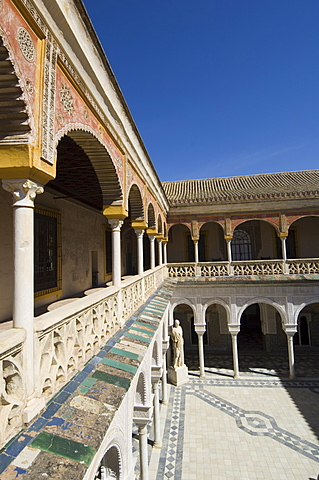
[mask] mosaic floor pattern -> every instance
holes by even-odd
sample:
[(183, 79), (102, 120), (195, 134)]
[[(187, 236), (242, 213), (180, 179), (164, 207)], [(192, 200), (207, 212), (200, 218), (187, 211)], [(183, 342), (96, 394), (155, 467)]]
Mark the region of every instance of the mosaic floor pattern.
[(157, 452), (153, 450), (150, 465), (150, 480), (203, 480), (316, 480), (319, 473), (319, 377), (318, 373), (319, 359), (317, 355), (296, 359), (300, 372), (307, 374), (292, 381), (287, 379), (286, 359), (282, 357), (273, 357), (248, 355), (241, 357), (241, 365), (258, 365), (258, 369), (245, 368), (241, 378), (237, 380), (229, 377), (232, 373), (229, 359), (216, 357), (206, 358), (206, 379), (200, 379), (199, 374), (188, 359), (190, 379), (188, 383), (180, 387), (170, 386), (170, 400), (168, 406), (162, 406), (163, 445), (161, 450)]

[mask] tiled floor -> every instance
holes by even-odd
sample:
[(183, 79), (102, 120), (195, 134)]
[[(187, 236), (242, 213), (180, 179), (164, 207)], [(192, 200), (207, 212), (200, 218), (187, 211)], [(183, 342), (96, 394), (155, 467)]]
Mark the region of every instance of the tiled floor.
[(170, 404), (161, 408), (163, 435), (163, 447), (159, 450), (152, 449), (150, 464), (150, 480), (248, 480), (305, 480), (316, 479), (319, 472), (319, 355), (297, 356), (296, 369), (301, 375), (294, 381), (288, 381), (285, 357), (269, 357), (262, 355), (242, 355), (240, 361), (244, 371), (240, 380), (234, 380), (231, 376), (231, 359), (206, 356), (206, 379), (200, 379), (191, 358), (185, 360), (190, 366), (188, 383), (180, 387), (170, 386)]

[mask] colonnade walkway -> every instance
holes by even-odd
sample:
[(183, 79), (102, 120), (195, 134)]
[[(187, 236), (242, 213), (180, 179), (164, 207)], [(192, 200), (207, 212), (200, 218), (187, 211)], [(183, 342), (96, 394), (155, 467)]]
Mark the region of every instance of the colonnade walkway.
[(196, 367), (196, 358), (192, 355), (185, 358), (189, 368), (189, 382), (179, 387), (170, 386), (169, 403), (161, 406), (161, 421), (163, 432), (163, 444), (161, 449), (152, 449), (150, 461), (150, 480), (316, 480), (319, 473), (319, 354), (296, 354), (296, 380), (288, 380), (289, 371), (287, 357), (283, 356), (247, 354), (239, 356), (241, 371), (240, 379), (233, 379), (232, 358), (224, 355), (210, 355), (205, 352), (205, 378), (199, 378), (199, 371)]

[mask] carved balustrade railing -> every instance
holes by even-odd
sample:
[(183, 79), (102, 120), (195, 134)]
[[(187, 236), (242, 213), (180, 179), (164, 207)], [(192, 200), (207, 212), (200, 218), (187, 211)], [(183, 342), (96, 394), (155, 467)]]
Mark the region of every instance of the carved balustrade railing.
[(220, 262), (202, 262), (196, 263), (192, 262), (178, 263), (173, 263), (167, 264), (168, 276), (178, 278), (195, 277), (214, 277), (237, 276), (266, 275), (299, 274), (319, 274), (319, 259), (290, 259), (286, 261), (278, 259), (272, 260), (234, 261), (230, 263), (226, 261)]
[(169, 277), (195, 277), (196, 275), (196, 264), (194, 263), (171, 263), (167, 264), (168, 272)]
[(83, 368), (85, 364), (116, 332), (124, 323), (147, 299), (156, 289), (167, 276), (167, 269), (165, 265), (146, 272), (142, 275), (129, 278), (121, 283), (121, 287), (108, 287), (76, 300), (47, 313), (35, 318), (35, 334), (34, 338), (35, 354), (34, 359), (26, 359), (24, 353), (25, 330), (12, 328), (12, 321), (1, 325), (0, 332), (0, 389), (1, 396), (0, 411), (0, 442), (1, 446), (19, 430), (23, 427), (23, 415), (26, 404), (25, 371), (32, 365), (34, 369), (36, 381), (35, 397), (43, 397), (48, 401), (67, 382), (79, 371)]
[(232, 262), (231, 266), (232, 270), (232, 274), (236, 276), (251, 275), (276, 275), (285, 273), (284, 262), (283, 260), (258, 260), (254, 261), (236, 261)]
[(319, 259), (317, 258), (313, 259), (309, 258), (311, 259), (301, 259), (287, 260), (287, 273), (292, 274), (319, 274)]

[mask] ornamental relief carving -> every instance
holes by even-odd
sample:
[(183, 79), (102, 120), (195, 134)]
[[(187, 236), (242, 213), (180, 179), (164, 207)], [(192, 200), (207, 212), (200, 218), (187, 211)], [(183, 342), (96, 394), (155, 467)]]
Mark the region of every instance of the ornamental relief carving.
[(35, 61), (36, 55), (36, 51), (31, 36), (27, 30), (23, 27), (19, 27), (18, 29), (17, 36), (18, 43), (22, 54), (27, 61), (31, 63)]
[(75, 108), (74, 107), (74, 102), (73, 97), (70, 90), (66, 85), (62, 85), (62, 87), (59, 92), (60, 96), (60, 101), (64, 109), (68, 114), (72, 116), (74, 112)]

